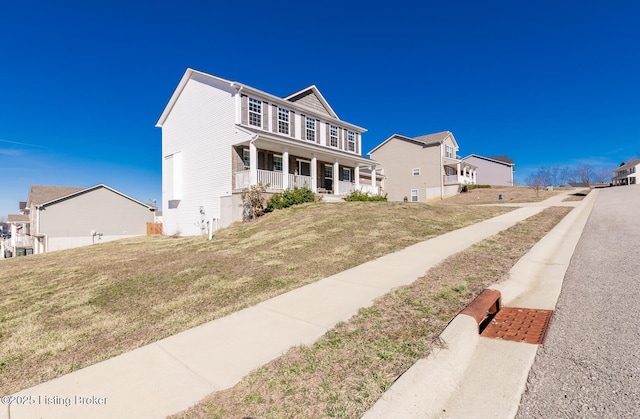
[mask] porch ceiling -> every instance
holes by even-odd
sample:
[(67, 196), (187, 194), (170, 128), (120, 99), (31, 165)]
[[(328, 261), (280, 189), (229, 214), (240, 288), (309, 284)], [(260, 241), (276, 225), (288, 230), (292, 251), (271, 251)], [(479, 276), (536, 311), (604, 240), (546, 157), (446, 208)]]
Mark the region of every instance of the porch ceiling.
[[(380, 166), (379, 162), (356, 155), (354, 155), (338, 150), (334, 150), (311, 143), (305, 143), (298, 140), (292, 140), (276, 137), (266, 136), (261, 134), (255, 139), (255, 143), (258, 149), (270, 151), (280, 154), (287, 148), (290, 156), (295, 156), (311, 160), (313, 153), (319, 161), (335, 162), (336, 160), (342, 165), (355, 166), (355, 163), (359, 163), (361, 167)], [(249, 146), (249, 140), (234, 144), (237, 146)]]

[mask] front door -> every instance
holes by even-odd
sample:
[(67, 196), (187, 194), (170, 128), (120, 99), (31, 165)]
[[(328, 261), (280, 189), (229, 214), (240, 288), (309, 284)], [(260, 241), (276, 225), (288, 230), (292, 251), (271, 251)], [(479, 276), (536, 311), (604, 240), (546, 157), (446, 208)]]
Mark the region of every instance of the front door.
[(333, 167), (334, 166), (325, 164), (324, 166), (323, 177), (323, 186), (326, 190), (330, 191), (333, 190)]

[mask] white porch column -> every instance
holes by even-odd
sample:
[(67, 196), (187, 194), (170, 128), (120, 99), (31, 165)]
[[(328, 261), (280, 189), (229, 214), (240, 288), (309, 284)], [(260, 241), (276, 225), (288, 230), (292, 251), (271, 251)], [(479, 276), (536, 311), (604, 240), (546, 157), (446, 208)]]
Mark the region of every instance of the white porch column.
[(359, 167), (359, 163), (356, 163), (354, 170), (354, 182), (357, 190), (359, 189), (358, 187), (360, 183), (359, 178), (360, 174)]
[(311, 163), (311, 188), (312, 192), (316, 193), (317, 191), (317, 162), (316, 153), (312, 154)]
[(282, 160), (283, 158), (282, 164), (283, 162), (283, 189), (285, 190), (289, 188), (289, 157), (288, 148), (284, 148), (283, 153)]
[(459, 178), (461, 174), (461, 166), (459, 161), (456, 166), (457, 172), (458, 173), (456, 173)]
[(336, 159), (334, 163), (333, 172), (333, 194), (338, 196), (339, 192), (339, 163), (337, 159)]
[(257, 185), (258, 181), (257, 156), (257, 147), (254, 141), (250, 141), (249, 148), (250, 146), (250, 186)]
[(376, 166), (371, 166), (371, 184), (373, 188), (377, 187), (376, 181), (377, 183), (376, 174)]

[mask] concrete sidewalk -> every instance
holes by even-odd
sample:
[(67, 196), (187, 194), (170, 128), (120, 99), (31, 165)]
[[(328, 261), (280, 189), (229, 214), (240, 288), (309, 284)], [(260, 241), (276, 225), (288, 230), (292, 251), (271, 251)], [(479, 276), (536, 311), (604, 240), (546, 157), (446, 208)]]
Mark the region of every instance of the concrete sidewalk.
[(442, 260), (553, 205), (579, 206), (581, 202), (560, 202), (567, 196), (566, 192), (540, 203), (522, 204), (515, 211), (425, 241), (261, 303), (257, 305), (97, 364), (17, 393), (20, 404), (3, 405), (0, 418), (69, 418), (74, 417), (109, 418), (118, 417), (157, 418), (181, 411), (193, 405), (210, 393), (231, 387), (249, 372), (280, 356), (293, 346), (312, 343), (339, 322), (348, 320), (362, 307), (370, 306), (374, 299), (399, 286), (410, 284)]
[[(479, 337), (477, 321), (468, 315), (458, 314), (441, 335), (442, 347), (425, 359), (419, 361), (399, 378), (364, 417), (368, 419), (396, 417), (409, 418), (513, 418), (517, 412), (521, 396), (525, 389), (527, 377), (536, 355), (538, 345)], [(509, 279), (489, 288), (501, 290), (503, 306), (511, 307), (554, 310), (560, 293), (564, 276), (599, 191), (593, 190), (586, 198), (510, 270)]]

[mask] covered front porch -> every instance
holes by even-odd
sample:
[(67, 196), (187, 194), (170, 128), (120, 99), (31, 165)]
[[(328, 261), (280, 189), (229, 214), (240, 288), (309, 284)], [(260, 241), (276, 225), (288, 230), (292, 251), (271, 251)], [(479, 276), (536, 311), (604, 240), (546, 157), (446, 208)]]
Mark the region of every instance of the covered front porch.
[(444, 169), (445, 173), (443, 177), (444, 185), (456, 185), (477, 184), (477, 167), (463, 161), (455, 159), (446, 159), (451, 161), (444, 161)]
[[(315, 144), (269, 137), (260, 135), (250, 141), (233, 146), (234, 167), (233, 180), (233, 189), (237, 191), (255, 185), (261, 184), (267, 186), (268, 191), (276, 192), (297, 187), (307, 187), (315, 193), (323, 193), (337, 195), (347, 195), (356, 190), (374, 195), (380, 195), (380, 189), (376, 182), (375, 172), (376, 167), (373, 161), (359, 156), (321, 146)], [(370, 168), (374, 174), (368, 184), (361, 181), (360, 168)]]

